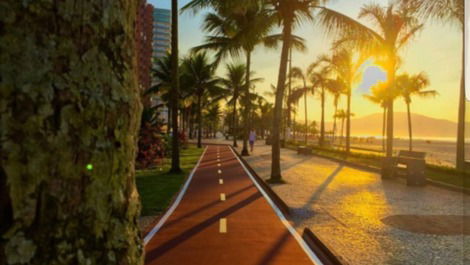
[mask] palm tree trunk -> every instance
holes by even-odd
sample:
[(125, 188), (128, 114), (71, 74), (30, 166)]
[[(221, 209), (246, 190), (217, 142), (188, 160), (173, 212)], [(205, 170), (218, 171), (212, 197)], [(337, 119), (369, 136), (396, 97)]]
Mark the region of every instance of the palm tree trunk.
[(458, 125), (457, 134), (457, 141), (456, 162), (456, 168), (460, 171), (464, 171), (465, 167), (465, 47), (465, 42), (463, 42), (462, 55), (462, 68), (459, 97)]
[(251, 105), (250, 98), (250, 84), (251, 72), (250, 74), (251, 68), (251, 51), (247, 50), (246, 51), (246, 72), (245, 76), (246, 80), (245, 83), (246, 86), (245, 91), (246, 95), (245, 108), (245, 124), (243, 130), (243, 148), (241, 154), (243, 156), (247, 156), (249, 155), (248, 146), (248, 138), (251, 124), (250, 123), (250, 103)]
[(198, 97), (197, 101), (198, 107), (197, 119), (198, 133), (197, 137), (198, 137), (197, 143), (197, 147), (200, 148), (202, 148), (202, 129), (203, 125), (202, 118), (202, 93), (200, 92), (198, 92)]
[(291, 119), (292, 111), (292, 102), (289, 100), (291, 96), (292, 90), (292, 78), (291, 74), (292, 68), (292, 46), (289, 50), (289, 78), (288, 76), (289, 81), (287, 103), (287, 126), (288, 128), (292, 128), (292, 117)]
[(409, 151), (412, 151), (412, 123), (411, 118), (410, 103), (407, 103), (407, 109), (408, 123), (409, 139)]
[(333, 128), (333, 132), (332, 143), (334, 145), (336, 135), (337, 123), (336, 125), (337, 121), (337, 107), (338, 107), (336, 103), (335, 105), (335, 109), (333, 118), (334, 118)]
[(387, 111), (386, 107), (383, 107), (383, 118), (382, 123), (383, 121), (382, 136), (382, 150), (385, 151), (385, 137), (386, 123), (386, 119)]
[[(143, 249), (138, 220), (141, 206), (135, 183), (135, 158), (142, 111), (142, 105), (136, 72), (134, 27), (137, 1), (119, 0), (110, 3), (94, 0), (47, 2), (22, 2), (15, 0), (1, 0), (2, 14), (8, 13), (9, 20), (3, 14), (1, 22), (1, 40), (16, 40), (14, 48), (3, 42), (0, 49), (1, 58), (0, 113), (1, 132), (0, 155), (0, 264), (143, 264)], [(105, 19), (98, 19), (104, 14), (111, 14)], [(45, 72), (39, 75), (37, 68)]]
[(342, 117), (341, 133), (340, 145), (341, 147), (343, 143), (344, 133), (344, 125), (345, 117)]
[(346, 152), (349, 153), (350, 151), (350, 147), (351, 129), (351, 86), (349, 86), (348, 91), (347, 100), (347, 104), (346, 123)]
[(172, 51), (171, 55), (172, 87), (172, 93), (171, 97), (172, 105), (172, 131), (173, 135), (172, 140), (172, 160), (170, 172), (175, 173), (181, 172), (180, 163), (179, 141), (178, 120), (178, 112), (179, 84), (179, 80), (178, 57), (179, 57), (178, 50), (178, 0), (172, 0), (172, 22), (171, 29), (172, 33), (171, 40)]
[(233, 122), (232, 126), (233, 134), (233, 147), (238, 147), (237, 138), (237, 134), (238, 130), (237, 125), (237, 104), (238, 92), (238, 88), (235, 88), (234, 90), (234, 94), (233, 113)]
[(305, 120), (305, 145), (309, 144), (308, 143), (308, 120), (307, 100), (307, 88), (305, 80), (304, 81), (304, 90), (305, 88), (304, 95), (304, 102)]
[(296, 140), (296, 114), (294, 111), (293, 120), (293, 133), (294, 143)]
[(171, 132), (171, 122), (172, 118), (171, 111), (172, 107), (171, 106), (171, 98), (170, 101), (167, 105), (168, 112), (167, 113), (167, 134), (170, 134)]
[(280, 161), (280, 123), (282, 120), (282, 110), (286, 77), (287, 65), (289, 50), (291, 45), (292, 21), (291, 19), (286, 19), (284, 23), (283, 33), (283, 45), (282, 49), (279, 69), (275, 103), (273, 119), (272, 138), (272, 156), (271, 175), (270, 179), (273, 181), (278, 182), (282, 180)]
[(320, 146), (322, 146), (324, 145), (325, 131), (325, 123), (324, 119), (325, 107), (325, 91), (324, 87), (322, 87), (321, 102), (321, 121), (320, 142)]

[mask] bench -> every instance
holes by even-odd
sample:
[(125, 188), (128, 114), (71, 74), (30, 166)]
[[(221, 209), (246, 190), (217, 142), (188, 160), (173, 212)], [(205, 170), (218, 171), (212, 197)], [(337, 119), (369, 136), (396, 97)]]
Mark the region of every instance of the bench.
[(398, 156), (393, 159), (393, 163), (392, 168), (394, 177), (399, 176), (405, 176), (407, 180), (407, 185), (412, 186), (423, 186), (426, 184), (425, 169), (425, 152), (418, 152), (412, 151), (400, 150)]
[(307, 155), (311, 155), (312, 153), (312, 149), (311, 147), (303, 146), (298, 146), (297, 149), (297, 153), (300, 154)]

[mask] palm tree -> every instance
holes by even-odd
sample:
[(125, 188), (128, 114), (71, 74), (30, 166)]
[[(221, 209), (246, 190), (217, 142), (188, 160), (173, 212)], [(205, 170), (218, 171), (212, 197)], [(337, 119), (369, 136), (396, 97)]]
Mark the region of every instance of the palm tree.
[(424, 27), (419, 22), (415, 16), (415, 9), (408, 4), (398, 5), (391, 3), (387, 7), (383, 7), (377, 4), (370, 4), (363, 6), (359, 14), (359, 18), (366, 18), (371, 20), (374, 24), (374, 29), (370, 28), (351, 18), (338, 12), (330, 10), (324, 10), (320, 12), (320, 16), (321, 24), (325, 25), (326, 29), (329, 33), (335, 33), (341, 36), (340, 40), (336, 42), (337, 45), (346, 44), (363, 51), (367, 54), (375, 54), (384, 58), (385, 63), (384, 66), (387, 73), (387, 107), (388, 111), (387, 120), (387, 142), (386, 159), (387, 163), (384, 163), (383, 176), (386, 177), (392, 173), (390, 160), (391, 161), (393, 153), (393, 101), (392, 92), (399, 61), (399, 51)]
[[(310, 69), (311, 73), (310, 77), (311, 81), (314, 85), (314, 87), (319, 87), (319, 93), (321, 104), (321, 115), (320, 130), (320, 134), (319, 145), (324, 147), (325, 139), (325, 106), (326, 92), (334, 88), (333, 86), (334, 84), (328, 76), (330, 73), (330, 68), (327, 65), (316, 71), (314, 71), (313, 68)], [(322, 59), (320, 58), (319, 62), (322, 62)], [(316, 64), (312, 65), (313, 66)]]
[(411, 76), (407, 74), (403, 74), (396, 77), (396, 88), (400, 93), (404, 100), (407, 106), (408, 127), (409, 135), (409, 150), (412, 151), (412, 127), (410, 106), (411, 104), (411, 97), (414, 95), (421, 97), (435, 97), (438, 93), (434, 90), (424, 90), (429, 84), (429, 78), (423, 73), (419, 73), (419, 74)]
[(297, 126), (295, 126), (296, 124), (296, 117), (297, 111), (296, 111), (298, 103), (304, 94), (305, 90), (302, 87), (298, 88), (294, 88), (287, 99), (288, 104), (292, 105), (291, 110), (294, 114), (293, 121), (293, 128), (294, 142), (296, 139), (296, 130)]
[(385, 151), (385, 138), (386, 122), (386, 118), (387, 112), (386, 103), (387, 83), (383, 82), (379, 82), (371, 88), (371, 94), (369, 95), (364, 95), (364, 97), (373, 103), (380, 105), (380, 106), (383, 110), (382, 125), (382, 150)]
[(337, 113), (338, 109), (339, 102), (340, 100), (341, 94), (343, 94), (345, 90), (345, 85), (340, 78), (335, 78), (337, 79), (330, 79), (327, 86), (329, 91), (333, 96), (334, 113), (333, 118), (334, 119), (333, 126), (333, 135), (332, 144), (333, 142), (334, 144), (337, 127), (337, 118), (335, 114)]
[(192, 88), (196, 97), (197, 107), (198, 138), (197, 143), (198, 148), (202, 148), (202, 138), (203, 118), (202, 114), (203, 106), (203, 98), (207, 99), (216, 95), (220, 98), (220, 92), (222, 89), (219, 85), (221, 79), (215, 78), (215, 68), (213, 63), (209, 61), (207, 54), (203, 52), (192, 54), (183, 60), (182, 67), (182, 80), (184, 85)]
[(346, 94), (347, 99), (346, 118), (346, 152), (350, 152), (351, 123), (351, 104), (352, 90), (353, 84), (357, 82), (361, 78), (361, 74), (359, 70), (364, 61), (364, 55), (359, 58), (360, 59), (354, 61), (353, 54), (350, 50), (344, 49), (337, 49), (334, 54), (330, 57), (323, 57), (323, 60), (328, 63), (332, 70), (337, 76), (336, 81), (331, 81), (331, 86), (336, 87)]
[(214, 102), (216, 103), (210, 105), (208, 108), (207, 112), (205, 113), (205, 117), (207, 121), (207, 131), (206, 129), (207, 134), (211, 137), (215, 138), (217, 131), (221, 115), (221, 113), (220, 106), (218, 102)]
[[(304, 144), (307, 145), (308, 141), (308, 123), (307, 98), (309, 89), (307, 84), (308, 72), (304, 72), (298, 67), (293, 67), (291, 70), (290, 76), (291, 76), (302, 81), (302, 86), (298, 88), (298, 91), (302, 91), (303, 92), (304, 100), (305, 130), (307, 130), (304, 132), (305, 136), (304, 140)], [(314, 92), (312, 87), (312, 93)]]
[[(274, 25), (274, 17), (268, 13), (261, 2), (254, 2), (244, 8), (235, 10), (227, 10), (223, 4), (213, 4), (218, 8), (216, 13), (211, 13), (207, 14), (204, 22), (204, 29), (208, 32), (214, 34), (206, 37), (206, 43), (200, 46), (194, 48), (194, 50), (208, 49), (216, 51), (216, 63), (228, 55), (239, 56), (242, 51), (246, 57), (246, 63), (245, 86), (244, 93), (249, 93), (250, 83), (251, 56), (255, 46), (261, 43), (271, 46), (275, 45), (275, 42), (279, 40), (279, 36), (272, 36), (266, 37), (269, 32)], [(244, 127), (242, 155), (249, 155), (247, 142), (250, 124), (246, 123)], [(249, 121), (248, 116), (250, 112), (250, 106), (246, 105), (245, 122)], [(249, 102), (244, 103), (249, 104)]]
[(166, 103), (168, 112), (167, 113), (167, 133), (169, 134), (171, 130), (171, 112), (172, 78), (172, 69), (171, 64), (172, 56), (168, 53), (167, 56), (160, 58), (154, 58), (154, 68), (152, 68), (152, 74), (155, 79), (159, 81), (157, 83), (145, 92), (145, 95), (158, 94), (161, 100)]
[(172, 126), (173, 137), (172, 138), (172, 159), (170, 171), (172, 173), (181, 173), (180, 162), (179, 143), (178, 120), (178, 105), (179, 89), (179, 85), (180, 77), (179, 72), (178, 33), (178, 0), (172, 0), (172, 6), (171, 45), (172, 49), (171, 56), (171, 72), (172, 82), (171, 80), (172, 87), (171, 98)]
[(312, 10), (319, 1), (297, 0), (270, 0), (268, 2), (273, 11), (276, 15), (280, 24), (282, 25), (282, 39), (283, 43), (281, 51), (281, 55), (279, 69), (274, 112), (272, 134), (272, 161), (270, 182), (280, 182), (282, 179), (280, 163), (280, 123), (282, 119), (283, 100), (284, 98), (288, 59), (292, 41), (292, 31), (300, 22), (313, 19)]
[[(458, 128), (457, 133), (456, 166), (458, 170), (464, 170), (465, 154), (465, 71), (465, 44), (463, 32), (464, 30), (465, 9), (464, 0), (414, 0), (411, 2), (418, 5), (421, 15), (427, 18), (437, 19), (446, 24), (456, 25), (462, 32), (462, 58), (461, 77), (459, 95)], [(402, 0), (402, 4), (408, 4), (409, 0)]]
[(226, 64), (226, 77), (221, 81), (223, 86), (227, 89), (231, 91), (233, 95), (231, 99), (230, 99), (228, 103), (233, 105), (232, 117), (233, 117), (232, 123), (233, 135), (233, 146), (236, 147), (238, 146), (237, 142), (238, 130), (237, 125), (238, 121), (237, 112), (237, 104), (240, 91), (244, 88), (246, 68), (244, 64)]

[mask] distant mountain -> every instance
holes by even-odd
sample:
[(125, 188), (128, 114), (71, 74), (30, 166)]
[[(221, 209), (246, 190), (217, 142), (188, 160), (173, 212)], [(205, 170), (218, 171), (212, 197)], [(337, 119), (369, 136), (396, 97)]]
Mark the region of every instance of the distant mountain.
[[(457, 123), (447, 120), (441, 119), (437, 119), (418, 114), (411, 114), (412, 120), (413, 137), (420, 138), (433, 137), (456, 137), (457, 127)], [(366, 135), (377, 136), (382, 135), (382, 119), (383, 117), (381, 113), (378, 113), (351, 119), (351, 131), (352, 135)], [(407, 113), (403, 112), (394, 112), (394, 137), (408, 137), (408, 128)], [(328, 129), (332, 128), (332, 122), (328, 122), (326, 125)], [(338, 130), (341, 130), (341, 125), (338, 121)]]

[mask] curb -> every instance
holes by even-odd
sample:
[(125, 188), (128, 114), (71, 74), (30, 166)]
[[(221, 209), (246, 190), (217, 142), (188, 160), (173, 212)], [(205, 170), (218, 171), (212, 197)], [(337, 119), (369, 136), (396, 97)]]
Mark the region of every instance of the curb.
[[(350, 265), (345, 263), (342, 258), (329, 248), (308, 228), (304, 228), (302, 238), (308, 247), (321, 261), (323, 265)], [(252, 175), (268, 195), (283, 213), (285, 215), (290, 217), (290, 209), (287, 205), (271, 188), (256, 172), (242, 156), (232, 147), (232, 149)]]
[(321, 241), (309, 228), (305, 228), (303, 232), (302, 237), (309, 247), (315, 252), (325, 265), (350, 265), (344, 261), (344, 260)]

